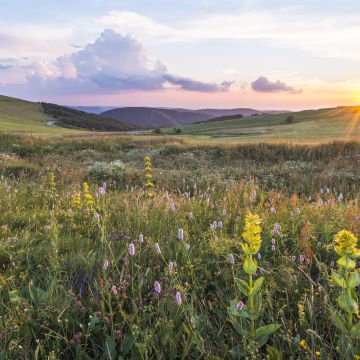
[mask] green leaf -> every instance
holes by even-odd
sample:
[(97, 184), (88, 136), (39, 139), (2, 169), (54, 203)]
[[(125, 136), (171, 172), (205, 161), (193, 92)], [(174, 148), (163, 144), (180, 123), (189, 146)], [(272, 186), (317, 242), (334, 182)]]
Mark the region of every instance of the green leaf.
[(271, 324), (260, 327), (256, 329), (256, 331), (255, 338), (258, 339), (262, 337), (267, 337), (269, 336), (276, 331), (281, 327), (281, 326), (282, 325), (274, 323), (276, 324)]
[(233, 347), (229, 352), (232, 357), (236, 359), (240, 359), (244, 357), (246, 354), (243, 346), (241, 345), (237, 345)]
[(341, 287), (344, 288), (346, 287), (346, 282), (344, 278), (336, 272), (332, 270), (332, 277), (336, 284)]
[(360, 276), (358, 271), (356, 269), (351, 275), (349, 279), (348, 284), (350, 288), (355, 288), (360, 282)]
[(360, 337), (360, 322), (359, 322), (351, 328), (350, 333), (351, 337), (359, 339)]
[(344, 293), (337, 298), (337, 301), (340, 307), (345, 311), (349, 313), (354, 313), (358, 311), (358, 305), (356, 301), (351, 297)]
[(348, 333), (348, 329), (347, 328), (346, 323), (335, 311), (330, 309), (331, 319), (334, 324), (338, 329), (344, 333)]
[(263, 284), (265, 279), (264, 277), (261, 277), (257, 279), (254, 284), (253, 287), (250, 292), (250, 295), (254, 296), (255, 295), (259, 292)]
[(41, 289), (41, 288), (34, 286), (33, 282), (31, 281), (29, 284), (29, 294), (32, 301), (34, 303), (38, 304), (46, 301), (48, 297), (48, 293)]
[(245, 295), (248, 296), (250, 289), (248, 283), (244, 280), (237, 278), (235, 278), (235, 283), (239, 291)]
[(114, 360), (116, 355), (115, 343), (113, 338), (109, 336), (106, 336), (105, 345), (105, 349), (106, 359), (110, 360)]
[(126, 355), (130, 353), (134, 345), (135, 341), (134, 336), (130, 334), (131, 335), (125, 335), (122, 344), (122, 351), (124, 355)]
[(243, 266), (244, 271), (248, 274), (251, 275), (255, 273), (257, 269), (257, 264), (256, 260), (253, 259), (252, 255), (247, 255)]
[(355, 268), (356, 266), (356, 262), (351, 259), (347, 256), (344, 256), (337, 260), (337, 264), (342, 267), (346, 269), (351, 270)]

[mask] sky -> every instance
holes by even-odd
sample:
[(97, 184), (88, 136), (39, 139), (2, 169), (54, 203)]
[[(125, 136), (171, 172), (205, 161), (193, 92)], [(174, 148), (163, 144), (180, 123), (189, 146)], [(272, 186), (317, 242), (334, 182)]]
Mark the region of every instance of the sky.
[(60, 0), (0, 0), (1, 9), (0, 24), (0, 94), (36, 101), (44, 101), (70, 105), (129, 106), (158, 106), (195, 108), (214, 107), (223, 108), (246, 107), (261, 109), (287, 109), (291, 110), (360, 104), (360, 0), (295, 0)]

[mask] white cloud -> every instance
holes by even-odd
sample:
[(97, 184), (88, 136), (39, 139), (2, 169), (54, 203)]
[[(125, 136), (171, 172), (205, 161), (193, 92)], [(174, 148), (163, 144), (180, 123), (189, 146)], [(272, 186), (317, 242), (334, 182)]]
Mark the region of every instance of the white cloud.
[(276, 8), (271, 10), (205, 15), (183, 21), (175, 26), (169, 26), (137, 13), (126, 11), (113, 11), (98, 19), (98, 23), (125, 33), (130, 33), (143, 38), (154, 41), (181, 42), (187, 42), (224, 39), (231, 40), (248, 40), (264, 42), (276, 47), (298, 49), (317, 56), (334, 57), (356, 59), (360, 59), (360, 13), (307, 13), (299, 7), (287, 7), (282, 9)]
[[(169, 83), (180, 89), (192, 91), (207, 92), (227, 91), (231, 87), (232, 82), (224, 82), (220, 84), (204, 82), (171, 74), (163, 64), (158, 61), (151, 63), (148, 59), (146, 51), (141, 42), (127, 35), (121, 35), (112, 30), (104, 30), (98, 38), (92, 43), (87, 44), (83, 49), (76, 51), (69, 55), (63, 55), (52, 62), (40, 61), (33, 61), (25, 65), (15, 64), (15, 68), (27, 69), (22, 89), (17, 85), (15, 90), (42, 94), (51, 93), (56, 95), (67, 94), (89, 94), (116, 93), (131, 90), (143, 90), (143, 91), (164, 89), (165, 84)], [(11, 90), (11, 85), (7, 84), (4, 89)]]

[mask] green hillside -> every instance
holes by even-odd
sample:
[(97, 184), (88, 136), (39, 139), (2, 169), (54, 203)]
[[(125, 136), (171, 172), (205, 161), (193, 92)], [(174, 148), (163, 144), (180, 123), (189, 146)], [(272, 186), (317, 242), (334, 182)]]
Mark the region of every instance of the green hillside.
[[(219, 140), (241, 142), (247, 142), (268, 141), (272, 142), (283, 141), (305, 142), (312, 143), (322, 142), (336, 140), (356, 140), (360, 139), (360, 106), (355, 107), (341, 107), (329, 109), (311, 110), (290, 113), (271, 115), (263, 115), (211, 122), (213, 121), (179, 127), (181, 134), (198, 139)], [(167, 128), (162, 131), (168, 134), (174, 134), (176, 129), (172, 128)], [(293, 117), (291, 124), (286, 122), (289, 115)]]
[(54, 134), (69, 133), (78, 133), (90, 130), (95, 131), (115, 131), (119, 132), (133, 130), (137, 130), (137, 126), (126, 122), (110, 119), (97, 115), (84, 112), (55, 104), (41, 103), (36, 103), (9, 97), (0, 96), (0, 132), (21, 132), (44, 133)]
[(26, 101), (14, 98), (3, 96), (0, 95), (0, 132), (19, 132), (50, 133), (65, 133), (74, 132), (74, 130), (70, 130), (58, 128), (47, 125), (48, 122), (54, 120), (43, 112), (41, 104)]

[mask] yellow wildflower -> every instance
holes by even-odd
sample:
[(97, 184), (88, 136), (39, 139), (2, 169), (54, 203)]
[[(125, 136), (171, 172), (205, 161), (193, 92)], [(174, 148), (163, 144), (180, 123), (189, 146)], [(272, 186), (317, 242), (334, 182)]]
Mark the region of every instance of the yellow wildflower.
[(88, 193), (89, 191), (89, 186), (87, 182), (84, 182), (83, 185), (83, 191), (84, 193)]
[(78, 208), (81, 208), (81, 200), (80, 195), (81, 194), (77, 193), (74, 198), (74, 206)]
[(245, 228), (242, 236), (246, 243), (242, 243), (242, 248), (245, 254), (252, 255), (258, 253), (262, 242), (261, 235), (262, 230), (260, 225), (262, 221), (258, 215), (249, 213), (245, 218)]
[(320, 351), (316, 351), (315, 353), (316, 357), (320, 357), (321, 356), (321, 352)]
[(303, 339), (304, 340), (300, 340), (299, 344), (300, 348), (303, 348), (301, 349), (305, 350), (307, 349), (307, 345), (305, 340)]
[(55, 192), (55, 176), (53, 172), (50, 172), (49, 175), (49, 180), (50, 190), (53, 195)]
[(345, 230), (341, 230), (335, 235), (334, 240), (334, 246), (336, 253), (340, 256), (359, 257), (360, 255), (360, 249), (357, 248), (357, 240), (356, 236), (349, 231)]

